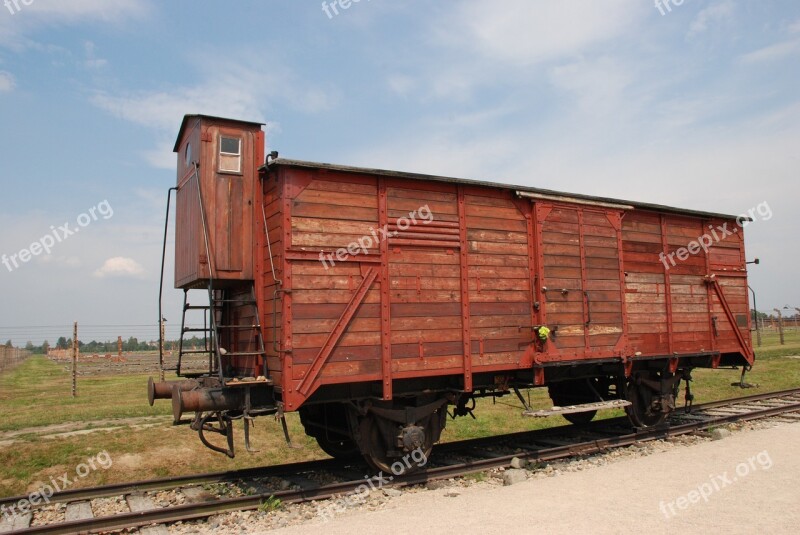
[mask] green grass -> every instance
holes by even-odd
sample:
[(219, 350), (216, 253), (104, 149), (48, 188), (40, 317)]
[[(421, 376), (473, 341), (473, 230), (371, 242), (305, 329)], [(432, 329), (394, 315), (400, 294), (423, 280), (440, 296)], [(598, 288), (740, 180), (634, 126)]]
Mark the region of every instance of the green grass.
[(62, 367), (40, 355), (29, 358), (10, 373), (0, 376), (0, 407), (3, 411), (3, 417), (0, 421), (0, 432), (67, 422), (84, 422), (92, 420), (167, 415), (171, 413), (170, 404), (158, 404), (151, 408), (147, 402), (147, 375), (130, 375), (78, 377), (78, 397), (71, 397), (72, 378)]
[(780, 345), (779, 333), (771, 331), (762, 332), (762, 345), (759, 347), (756, 342), (756, 336), (753, 332), (753, 341), (756, 354), (758, 359), (774, 357), (800, 355), (800, 331), (793, 328), (787, 328), (784, 333), (784, 345)]

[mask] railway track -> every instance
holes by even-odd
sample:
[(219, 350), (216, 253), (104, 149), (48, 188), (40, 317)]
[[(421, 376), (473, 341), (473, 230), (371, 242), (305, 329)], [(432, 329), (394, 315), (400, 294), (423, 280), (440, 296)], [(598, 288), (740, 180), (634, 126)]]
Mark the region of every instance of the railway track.
[[(344, 495), (356, 491), (370, 475), (364, 464), (329, 459), (285, 465), (72, 490), (55, 494), (49, 501), (67, 504), (66, 521), (47, 525), (31, 525), (32, 517), (17, 517), (18, 523), (10, 533), (29, 534), (61, 534), (110, 531), (146, 526), (149, 533), (167, 532), (163, 524), (200, 519), (226, 512), (258, 509), (266, 500), (277, 499), (284, 503), (296, 503)], [(443, 444), (436, 447), (426, 470), (403, 477), (385, 476), (381, 485), (400, 487), (456, 477), (510, 465), (513, 458), (542, 462), (595, 453), (618, 447), (687, 434), (730, 423), (780, 416), (800, 420), (800, 388), (696, 405), (690, 414), (681, 409), (674, 413), (667, 424), (656, 428), (633, 429), (625, 417), (596, 421), (584, 426), (567, 426)], [(177, 491), (183, 493), (188, 503), (202, 495), (202, 486), (216, 483), (256, 489), (256, 493), (235, 497), (212, 499), (208, 495), (196, 502), (162, 508), (155, 504), (150, 494), (157, 491)], [(124, 497), (131, 512), (92, 518), (89, 501), (109, 497)], [(0, 506), (12, 506), (25, 496), (0, 499)]]

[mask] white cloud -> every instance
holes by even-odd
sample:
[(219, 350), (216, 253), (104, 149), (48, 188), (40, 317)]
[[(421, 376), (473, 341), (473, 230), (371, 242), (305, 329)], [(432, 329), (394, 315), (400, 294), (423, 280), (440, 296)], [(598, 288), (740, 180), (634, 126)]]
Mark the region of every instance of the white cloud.
[(590, 57), (602, 46), (634, 35), (651, 11), (644, 4), (625, 0), (592, 1), (564, 0), (549, 2), (533, 2), (529, 0), (510, 0), (500, 3), (477, 0), (465, 0), (448, 7), (440, 17), (433, 18), (428, 27), (429, 47), (440, 52), (417, 61), (418, 72), (392, 77), (388, 80), (390, 90), (403, 97), (415, 92), (422, 101), (431, 99), (464, 102), (471, 101), (477, 90), (502, 86), (514, 87), (537, 83), (541, 73), (537, 67), (544, 63), (560, 61), (572, 62), (585, 56)]
[[(311, 114), (331, 109), (339, 99), (338, 92), (319, 89), (298, 81), (291, 71), (273, 63), (265, 65), (254, 58), (247, 63), (229, 65), (224, 69), (209, 70), (204, 81), (195, 85), (155, 91), (114, 95), (103, 92), (96, 93), (90, 99), (93, 104), (121, 119), (154, 129), (156, 133), (156, 147), (141, 156), (156, 168), (175, 169), (175, 157), (172, 151), (175, 134), (185, 114), (200, 114), (267, 123), (267, 131), (277, 127), (266, 120), (268, 107), (275, 102), (281, 102), (298, 111)], [(202, 69), (209, 69), (208, 65), (218, 66), (226, 63), (206, 56)]]
[(6, 71), (0, 71), (0, 93), (7, 92), (11, 92), (15, 89), (16, 85), (16, 80), (14, 76), (10, 73)]
[(777, 60), (796, 53), (800, 52), (800, 40), (791, 40), (768, 46), (744, 55), (740, 57), (740, 62), (749, 64), (767, 62)]
[(390, 75), (387, 80), (387, 85), (392, 92), (402, 97), (407, 96), (416, 86), (416, 82), (414, 78), (410, 76), (396, 74), (398, 75)]
[(584, 60), (553, 68), (550, 77), (552, 82), (556, 87), (574, 95), (583, 113), (595, 116), (602, 116), (614, 113), (626, 104), (624, 92), (633, 81), (634, 77), (623, 64), (611, 58), (604, 57), (594, 61)]
[(119, 257), (114, 257), (106, 260), (101, 268), (97, 269), (93, 274), (97, 278), (111, 277), (132, 277), (137, 278), (144, 275), (144, 269), (141, 265), (131, 258)]
[(39, 262), (45, 264), (51, 264), (58, 267), (71, 268), (76, 268), (82, 265), (81, 259), (76, 256), (62, 256), (47, 255), (39, 257)]
[(108, 64), (108, 60), (96, 57), (96, 44), (90, 41), (86, 41), (84, 44), (85, 60), (83, 63), (84, 67), (91, 69), (99, 69), (104, 67)]
[(587, 1), (575, 0), (563, 0), (556, 2), (532, 2), (528, 0), (511, 0), (503, 3), (487, 2), (483, 0), (471, 0), (458, 4), (454, 14), (448, 14), (449, 21), (441, 25), (440, 39), (462, 48), (468, 48), (487, 58), (522, 65), (528, 65), (578, 54), (593, 46), (619, 36), (629, 30), (645, 13), (643, 3), (624, 0)]
[(114, 24), (143, 16), (149, 11), (150, 0), (116, 0), (112, 2), (105, 0), (36, 0), (30, 5), (20, 4), (21, 10), (13, 15), (0, 17), (0, 45), (15, 48), (23, 48), (27, 46), (36, 46), (35, 42), (28, 38), (28, 35), (42, 28), (100, 22), (108, 24)]
[(691, 23), (688, 35), (691, 37), (704, 32), (708, 30), (711, 25), (723, 23), (732, 20), (734, 12), (734, 4), (729, 0), (716, 3), (700, 11)]

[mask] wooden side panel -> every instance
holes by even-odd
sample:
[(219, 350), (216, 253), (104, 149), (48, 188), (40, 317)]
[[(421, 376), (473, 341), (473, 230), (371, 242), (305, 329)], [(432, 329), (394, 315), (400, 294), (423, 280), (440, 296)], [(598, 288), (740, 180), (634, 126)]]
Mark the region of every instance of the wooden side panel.
[(605, 357), (620, 353), (624, 332), (619, 243), (619, 216), (616, 212), (561, 205), (537, 204), (537, 222), (541, 232), (540, 243), (542, 262), (542, 289), (546, 323), (554, 332), (548, 348), (547, 360)]
[[(222, 328), (220, 334), (220, 345), (230, 353), (249, 352), (255, 352), (259, 350), (256, 339), (253, 335), (254, 331), (250, 329), (232, 329)], [(257, 319), (254, 312), (255, 308), (251, 305), (239, 304), (233, 304), (225, 308), (222, 319), (222, 325), (256, 325)], [(263, 374), (263, 363), (260, 356), (233, 356), (231, 364), (241, 375), (256, 377)], [(226, 291), (226, 299), (237, 300), (246, 300), (251, 298), (250, 288)]]
[[(626, 299), (632, 349), (645, 355), (700, 353), (711, 351), (749, 353), (749, 308), (743, 247), (740, 230), (734, 221), (711, 220), (635, 211), (627, 214), (623, 222), (623, 253), (626, 276)], [(742, 347), (720, 298), (710, 281), (712, 277), (719, 280), (724, 298), (737, 320), (737, 326), (748, 344)]]
[(666, 270), (660, 259), (663, 254), (661, 220), (658, 214), (634, 211), (625, 214), (622, 224), (623, 246), (623, 257), (625, 273), (625, 295), (629, 329), (629, 339), (633, 352), (640, 352), (644, 354), (669, 354), (669, 336), (668, 329)]
[(242, 176), (218, 175), (215, 186), (216, 199), (215, 204), (217, 208), (215, 235), (217, 270), (239, 272), (243, 270), (243, 262), (244, 250), (240, 243), (242, 239), (244, 216), (244, 185)]
[[(278, 165), (284, 182), (264, 190), (268, 230), (285, 288), (275, 319), (284, 326), (277, 339), (287, 353), (270, 357), (270, 368), (280, 372), (288, 410), (296, 409), (319, 385), (369, 381), (382, 385), (384, 398), (391, 395), (391, 380), (442, 375), (467, 378), (476, 372), (527, 369), (535, 362), (641, 357), (737, 350), (740, 345), (726, 317), (747, 312), (746, 279), (742, 270), (743, 245), (732, 240), (690, 256), (678, 265), (669, 265), (668, 259), (701, 235), (709, 223), (697, 218), (556, 202), (522, 201), (511, 190), (376, 176)], [(531, 327), (546, 324), (554, 333), (541, 351), (536, 351)], [(722, 299), (710, 290), (709, 279), (716, 274)], [(269, 296), (272, 280), (264, 274), (264, 295)], [(265, 305), (265, 325), (271, 324), (271, 306)]]
[(198, 187), (199, 176), (195, 176), (193, 162), (200, 158), (199, 149), (201, 145), (200, 122), (196, 121), (183, 133), (177, 160), (177, 181), (178, 189), (176, 193), (175, 254), (175, 288), (182, 288), (208, 276), (207, 262), (205, 260), (205, 248), (202, 242), (202, 231)]
[[(399, 221), (389, 225), (388, 249), (389, 299), (396, 312), (391, 314), (390, 337), (393, 375), (461, 368), (464, 358), (462, 345), (464, 320), (461, 313), (460, 249), (457, 196), (456, 187), (444, 186), (433, 191), (415, 188), (412, 184), (402, 186), (387, 182), (386, 191), (388, 221)], [(453, 304), (447, 308), (437, 306), (443, 303)]]
[(267, 365), (270, 376), (279, 388), (283, 386), (283, 362), (282, 355), (276, 351), (276, 345), (279, 345), (283, 328), (282, 311), (280, 304), (280, 295), (275, 295), (279, 287), (278, 281), (283, 279), (284, 262), (282, 203), (282, 179), (280, 173), (266, 173), (261, 181), (262, 196), (260, 200), (263, 211), (256, 215), (258, 234), (259, 256), (258, 269), (260, 274), (261, 288), (259, 303), (259, 308), (262, 318), (261, 325), (267, 357)]
[[(349, 176), (292, 169), (287, 174), (285, 191), (290, 195), (291, 216), (283, 219), (291, 222), (291, 246), (287, 252), (293, 273), (292, 289), (292, 339), (292, 381), (301, 382), (309, 372), (365, 275), (367, 266), (359, 262), (366, 256), (378, 254), (379, 243), (374, 233), (378, 227), (377, 178), (362, 176)], [(319, 384), (379, 379), (381, 347), (379, 321), (380, 283), (374, 282), (356, 309), (353, 317), (327, 358), (317, 378)]]
[[(263, 134), (258, 126), (208, 118), (197, 118), (183, 131), (178, 152), (178, 180), (176, 234), (176, 288), (204, 287), (210, 275), (223, 286), (232, 281), (249, 281), (255, 278), (254, 208), (258, 185), (257, 166), (263, 156)], [(237, 171), (223, 171), (220, 165), (220, 154), (222, 138), (239, 140), (240, 163)], [(208, 232), (206, 242), (200, 196), (205, 216), (205, 227)], [(199, 167), (195, 173), (195, 162)]]
[(529, 265), (528, 232), (526, 217), (517, 206), (510, 191), (493, 191), (474, 188), (467, 190), (465, 197), (468, 250), (468, 270), (473, 372), (479, 372), (483, 366), (507, 365), (511, 369), (520, 366), (531, 343), (532, 311), (531, 307), (533, 275)]
[[(307, 184), (292, 201), (292, 250), (332, 253), (341, 248), (346, 249), (353, 243), (358, 245), (360, 239), (366, 252), (374, 254), (378, 252), (378, 243), (372, 233), (378, 228), (377, 191), (377, 179), (360, 177), (350, 179), (332, 174), (295, 171), (295, 179)], [(337, 261), (334, 255), (333, 262)]]
[(439, 368), (448, 361), (440, 357), (461, 357), (462, 328), (461, 312), (458, 306), (444, 307), (436, 306), (442, 303), (451, 303), (457, 306), (460, 302), (460, 288), (458, 274), (459, 258), (455, 249), (408, 247), (390, 247), (389, 275), (391, 300), (394, 311), (391, 320), (391, 342), (393, 371), (407, 371)]
[[(296, 319), (292, 326), (294, 335), (293, 354), (295, 364), (310, 364), (321, 347), (352, 296), (353, 291), (346, 289), (334, 289), (351, 283), (354, 289), (362, 282), (363, 278), (358, 265), (336, 265), (329, 269), (329, 273), (313, 277), (306, 275), (297, 275), (296, 284), (292, 291)], [(369, 319), (371, 307), (365, 306), (379, 303), (379, 293), (377, 285), (369, 290), (351, 324), (337, 344), (342, 351), (336, 354), (328, 361), (347, 360), (358, 360), (361, 356), (372, 353), (374, 348), (379, 346), (379, 331), (364, 330), (364, 324), (372, 325), (364, 320)], [(304, 272), (316, 269), (317, 265), (312, 261), (298, 261), (293, 264), (293, 269)], [(303, 376), (295, 367), (295, 379)], [(309, 287), (309, 280), (315, 281), (313, 287)], [(369, 346), (371, 350), (366, 350), (363, 346)], [(323, 308), (316, 305), (327, 305)]]
[(176, 193), (176, 214), (179, 218), (175, 228), (175, 288), (181, 288), (191, 285), (197, 281), (208, 277), (208, 264), (206, 260), (205, 248), (202, 244), (202, 227), (200, 223), (200, 210), (197, 178), (190, 175)]

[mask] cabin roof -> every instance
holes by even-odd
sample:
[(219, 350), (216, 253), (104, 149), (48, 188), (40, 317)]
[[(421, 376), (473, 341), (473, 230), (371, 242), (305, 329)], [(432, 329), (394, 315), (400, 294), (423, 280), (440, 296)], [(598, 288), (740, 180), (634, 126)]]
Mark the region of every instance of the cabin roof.
[(262, 127), (266, 123), (261, 123), (213, 116), (200, 114), (186, 114), (183, 119), (178, 134), (173, 151), (177, 153), (180, 149), (180, 143), (183, 137), (184, 131), (190, 121), (197, 119), (205, 120), (211, 122), (242, 126)]

